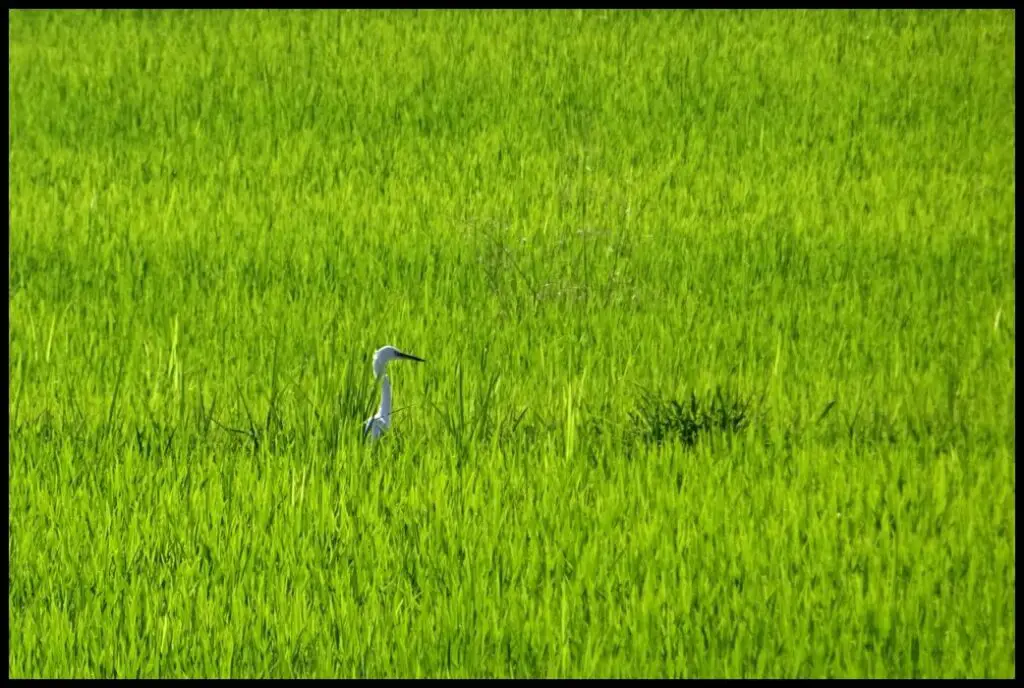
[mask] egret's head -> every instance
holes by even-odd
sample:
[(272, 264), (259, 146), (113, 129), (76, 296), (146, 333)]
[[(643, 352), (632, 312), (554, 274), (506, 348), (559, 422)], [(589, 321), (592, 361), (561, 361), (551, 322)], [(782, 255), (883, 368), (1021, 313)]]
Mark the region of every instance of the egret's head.
[(379, 378), (385, 374), (387, 363), (393, 360), (402, 359), (424, 362), (424, 359), (408, 354), (402, 352), (392, 346), (388, 345), (377, 350), (373, 356), (373, 368), (375, 377)]

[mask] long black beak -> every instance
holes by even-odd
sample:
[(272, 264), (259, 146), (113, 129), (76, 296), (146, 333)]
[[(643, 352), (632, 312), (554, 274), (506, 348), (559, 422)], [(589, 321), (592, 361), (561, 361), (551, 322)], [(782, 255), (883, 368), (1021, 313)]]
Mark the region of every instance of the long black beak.
[(399, 358), (411, 360), (421, 362), (426, 362), (425, 359), (420, 358), (416, 356), (400, 352), (397, 354)]

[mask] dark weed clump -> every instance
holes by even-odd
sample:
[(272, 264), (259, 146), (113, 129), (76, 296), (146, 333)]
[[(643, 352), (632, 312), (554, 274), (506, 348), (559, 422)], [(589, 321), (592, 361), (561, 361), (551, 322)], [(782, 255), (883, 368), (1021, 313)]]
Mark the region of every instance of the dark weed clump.
[(693, 446), (703, 437), (715, 434), (737, 433), (750, 426), (753, 415), (751, 401), (717, 387), (713, 392), (700, 397), (692, 390), (688, 399), (662, 399), (649, 392), (644, 391), (635, 409), (629, 413), (633, 435), (646, 443), (661, 444), (668, 441), (677, 440), (687, 446)]

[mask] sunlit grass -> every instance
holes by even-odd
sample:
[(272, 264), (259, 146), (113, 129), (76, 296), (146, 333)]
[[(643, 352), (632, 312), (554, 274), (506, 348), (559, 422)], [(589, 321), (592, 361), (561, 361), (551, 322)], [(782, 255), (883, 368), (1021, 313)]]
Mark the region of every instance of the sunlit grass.
[[(14, 676), (681, 676), (1011, 676), (1015, 674), (1014, 267), (1014, 26), (1012, 12), (11, 12), (10, 17), (9, 675)], [(426, 365), (391, 365), (397, 413), (391, 433), (375, 448), (361, 443), (361, 424), (378, 403), (369, 357), (388, 342), (428, 360)]]

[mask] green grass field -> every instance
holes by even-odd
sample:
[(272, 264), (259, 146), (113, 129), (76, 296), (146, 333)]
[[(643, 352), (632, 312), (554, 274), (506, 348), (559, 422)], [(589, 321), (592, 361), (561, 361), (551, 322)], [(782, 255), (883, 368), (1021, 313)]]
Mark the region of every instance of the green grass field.
[[(9, 676), (480, 677), (1006, 677), (1015, 675), (1015, 319), (1014, 16), (1011, 11), (813, 12), (18, 12), (9, 12)], [(369, 358), (388, 343), (429, 360), (391, 365), (397, 408), (391, 433), (371, 447), (359, 435), (379, 396)]]

